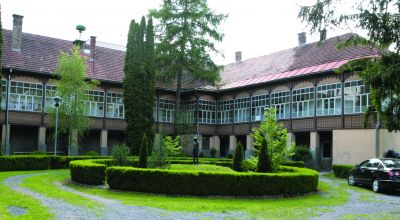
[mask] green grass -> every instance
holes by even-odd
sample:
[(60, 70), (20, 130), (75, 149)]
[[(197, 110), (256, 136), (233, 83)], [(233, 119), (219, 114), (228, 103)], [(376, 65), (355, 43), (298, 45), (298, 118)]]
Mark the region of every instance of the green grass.
[(199, 171), (206, 171), (225, 172), (236, 172), (230, 168), (226, 167), (218, 166), (214, 165), (200, 164), (195, 165), (189, 164), (171, 164), (170, 167), (171, 170), (180, 170)]
[(56, 198), (72, 204), (77, 206), (81, 206), (92, 209), (92, 210), (96, 211), (96, 209), (102, 206), (102, 204), (78, 195), (65, 191), (61, 190), (58, 186), (55, 185), (56, 182), (62, 182), (66, 179), (65, 175), (66, 171), (69, 175), (69, 170), (65, 170), (60, 172), (52, 173), (29, 177), (23, 180), (21, 186), (31, 189), (31, 190), (39, 193), (51, 198)]
[[(17, 175), (42, 172), (40, 171), (35, 171), (31, 172), (23, 171), (17, 171), (15, 172), (0, 172), (0, 219), (6, 219), (4, 220), (11, 219), (54, 219), (54, 215), (48, 211), (48, 209), (42, 205), (41, 205), (40, 201), (37, 200), (14, 191), (10, 188), (4, 185), (3, 181), (7, 178)], [(13, 206), (25, 208), (28, 211), (24, 214), (19, 216), (14, 216), (10, 214), (6, 208), (10, 206)]]
[(182, 196), (174, 196), (150, 194), (130, 192), (115, 191), (93, 188), (84, 187), (73, 184), (68, 185), (77, 190), (107, 198), (119, 200), (125, 204), (154, 207), (168, 210), (177, 211), (206, 212), (220, 212), (239, 211), (244, 212), (256, 218), (280, 219), (284, 218), (293, 219), (305, 218), (313, 216), (317, 216), (319, 212), (325, 212), (330, 210), (326, 207), (320, 208), (321, 205), (328, 206), (333, 206), (343, 204), (347, 202), (349, 197), (344, 189), (333, 187), (325, 183), (320, 183), (319, 188), (323, 193), (310, 194), (298, 197), (286, 198), (240, 198), (206, 197)]

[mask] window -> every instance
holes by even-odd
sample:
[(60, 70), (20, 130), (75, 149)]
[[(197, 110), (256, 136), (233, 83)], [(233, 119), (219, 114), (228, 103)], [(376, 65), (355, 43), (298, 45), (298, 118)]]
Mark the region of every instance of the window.
[(249, 122), (250, 118), (250, 98), (248, 97), (244, 98), (234, 99), (234, 111), (235, 109), (234, 118), (235, 119), (234, 122), (236, 123)]
[(341, 83), (335, 83), (337, 84), (322, 85), (317, 87), (317, 114), (318, 116), (331, 115), (336, 115), (341, 114)]
[(107, 103), (106, 116), (109, 118), (118, 118), (123, 119), (124, 117), (124, 104), (123, 95), (122, 93), (108, 92), (107, 93), (106, 97), (107, 99)]
[(45, 94), (46, 92), (45, 107), (45, 111), (48, 112), (49, 110), (49, 109), (53, 108), (54, 104), (53, 98), (56, 96), (56, 86), (54, 85), (46, 85), (46, 89)]
[(218, 101), (217, 104), (217, 108), (218, 120), (219, 124), (227, 124), (232, 123), (233, 114), (232, 110), (233, 104), (233, 100), (226, 100), (222, 101)]
[(252, 121), (262, 121), (264, 117), (264, 112), (266, 107), (269, 107), (269, 94), (264, 94), (262, 95), (253, 96), (252, 99), (252, 110), (251, 108), (252, 114)]
[(175, 104), (175, 100), (165, 99), (159, 99), (159, 110), (158, 108), (159, 114), (159, 120), (160, 122), (173, 123), (174, 121)]
[(10, 92), (9, 110), (27, 111), (31, 111), (38, 112), (42, 111), (42, 104), (43, 88), (42, 84), (23, 82), (15, 81), (11, 81)]
[(347, 114), (359, 113), (363, 113), (369, 105), (369, 91), (368, 87), (365, 86), (361, 80), (356, 81), (346, 82), (345, 81), (344, 88), (344, 113)]
[(7, 96), (6, 98), (7, 90), (7, 80), (2, 80), (1, 95), (2, 96), (1, 103), (1, 109), (6, 109), (6, 100)]
[(206, 124), (215, 124), (216, 122), (216, 103), (215, 101), (201, 100), (200, 98), (199, 103), (199, 123)]
[(292, 118), (311, 117), (315, 116), (314, 115), (314, 89), (315, 88), (312, 87), (308, 88), (296, 89), (292, 91)]
[(183, 107), (184, 111), (183, 112), (183, 122), (186, 123), (192, 124), (195, 123), (195, 119), (196, 117), (195, 113), (197, 108), (196, 105), (197, 105), (196, 100), (188, 100), (190, 101), (185, 101)]
[(271, 107), (275, 108), (276, 110), (276, 118), (279, 119), (287, 119), (289, 118), (290, 110), (289, 108), (290, 104), (290, 91), (283, 91), (285, 92), (281, 92), (273, 93), (271, 95)]
[(102, 91), (91, 90), (87, 92), (88, 100), (85, 101), (87, 107), (86, 111), (87, 109), (86, 115), (96, 117), (103, 117), (104, 115), (104, 92)]

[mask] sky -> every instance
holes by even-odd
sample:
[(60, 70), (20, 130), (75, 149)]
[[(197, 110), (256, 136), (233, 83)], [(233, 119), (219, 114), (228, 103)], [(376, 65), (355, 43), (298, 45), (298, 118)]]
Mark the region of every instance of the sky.
[[(82, 35), (82, 40), (88, 39), (92, 36), (96, 36), (98, 41), (122, 45), (126, 45), (127, 34), (131, 19), (139, 20), (142, 15), (146, 15), (149, 9), (158, 9), (162, 0), (116, 0), (112, 1), (98, 0), (34, 0), (0, 0), (1, 8), (1, 19), (3, 28), (12, 30), (12, 14), (23, 15), (23, 32), (41, 35), (73, 41), (79, 38), (79, 34), (75, 29), (76, 25), (81, 24), (85, 26), (86, 30)], [(234, 62), (236, 51), (241, 51), (243, 60), (260, 56), (297, 46), (298, 42), (297, 34), (303, 31), (307, 32), (306, 25), (302, 23), (297, 17), (300, 5), (310, 4), (315, 0), (208, 0), (209, 7), (218, 13), (228, 14), (228, 18), (220, 25), (220, 30), (225, 36), (222, 42), (217, 45), (224, 56), (214, 56), (214, 61), (219, 64), (226, 64)], [(307, 33), (307, 42), (318, 41), (318, 35), (311, 36)], [(344, 32), (328, 32), (328, 37), (335, 36)]]

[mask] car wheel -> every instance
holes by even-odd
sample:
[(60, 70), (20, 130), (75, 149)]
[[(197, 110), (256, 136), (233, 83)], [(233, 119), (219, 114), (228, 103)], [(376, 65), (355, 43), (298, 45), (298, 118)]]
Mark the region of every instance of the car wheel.
[(352, 186), (356, 185), (356, 183), (354, 175), (350, 174), (352, 175), (349, 175), (348, 179), (348, 183), (351, 187)]
[(372, 185), (372, 190), (377, 193), (382, 191), (380, 184), (378, 179), (374, 179)]

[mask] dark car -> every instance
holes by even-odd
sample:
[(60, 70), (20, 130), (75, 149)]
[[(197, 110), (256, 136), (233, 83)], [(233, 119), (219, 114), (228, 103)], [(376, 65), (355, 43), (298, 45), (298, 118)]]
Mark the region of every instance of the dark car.
[(348, 180), (348, 184), (352, 186), (360, 184), (363, 185), (372, 186), (372, 190), (375, 192), (379, 192), (386, 189), (395, 190), (400, 189), (400, 159), (387, 158), (377, 159), (375, 158), (364, 161), (358, 165), (354, 165), (356, 166), (349, 172)]

